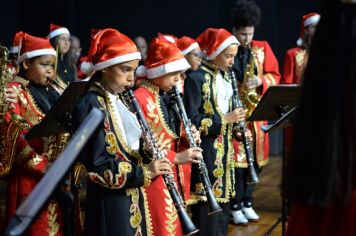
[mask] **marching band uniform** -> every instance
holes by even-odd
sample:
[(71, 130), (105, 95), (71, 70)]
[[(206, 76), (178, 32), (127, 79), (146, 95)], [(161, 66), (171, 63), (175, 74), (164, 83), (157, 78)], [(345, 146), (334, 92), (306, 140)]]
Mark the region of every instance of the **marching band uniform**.
[[(228, 73), (221, 70), (216, 66), (207, 61), (202, 64), (198, 70), (190, 73), (185, 81), (184, 88), (184, 102), (188, 116), (201, 133), (201, 146), (208, 173), (212, 186), (212, 190), (217, 201), (223, 209), (224, 212), (215, 214), (211, 216), (207, 216), (207, 207), (203, 184), (199, 179), (198, 170), (195, 165), (192, 167), (191, 188), (191, 200), (197, 205), (192, 205), (193, 221), (200, 229), (200, 235), (222, 234), (227, 235), (228, 215), (228, 205), (231, 197), (235, 195), (234, 184), (234, 174), (233, 157), (234, 151), (232, 143), (232, 125), (226, 124), (223, 116), (232, 110), (231, 105), (232, 89)], [(217, 29), (209, 28), (202, 33), (197, 39), (201, 48), (207, 55), (207, 60), (212, 60), (232, 44), (239, 44), (235, 36), (223, 29)]]
[(95, 73), (90, 81), (90, 87), (86, 95), (82, 98), (73, 114), (75, 128), (79, 126), (94, 106), (105, 112), (105, 119), (95, 134), (91, 137), (81, 153), (80, 158), (88, 172), (88, 177), (86, 201), (86, 214), (84, 228), (84, 235), (116, 236), (121, 235), (151, 235), (152, 229), (150, 222), (150, 215), (148, 210), (145, 191), (143, 187), (148, 185), (150, 181), (150, 174), (143, 162), (139, 140), (142, 133), (136, 118), (122, 102), (117, 94), (112, 94), (99, 83), (101, 70), (111, 66), (133, 60), (139, 60), (141, 57), (135, 45), (128, 37), (113, 29), (104, 29), (96, 33), (92, 38), (91, 48), (89, 52), (90, 60), (94, 65)]
[[(59, 95), (49, 87), (36, 84), (36, 83), (25, 78), (16, 77), (8, 86), (14, 89), (18, 95), (18, 101), (15, 105), (16, 108), (10, 111), (6, 115), (6, 121), (8, 122), (5, 135), (5, 142), (8, 158), (13, 160), (14, 164), (8, 176), (8, 186), (7, 213), (8, 218), (13, 216), (17, 208), (36, 186), (58, 154), (56, 149), (58, 140), (54, 136), (49, 137), (26, 140), (25, 135), (30, 128), (40, 122), (53, 105)], [(52, 197), (44, 207), (37, 218), (27, 231), (26, 235), (62, 235), (62, 223), (60, 207), (57, 200)], [(56, 56), (55, 50), (51, 47), (50, 43), (47, 39), (35, 37), (27, 34), (23, 34), (22, 44), (20, 56), (18, 59), (19, 64), (25, 60), (35, 58), (44, 55), (51, 55)]]
[[(304, 39), (305, 37), (305, 28), (311, 25), (318, 23), (320, 19), (320, 15), (316, 13), (308, 13), (302, 17), (302, 20), (300, 36), (297, 42), (298, 47), (290, 48), (286, 53), (284, 61), (283, 75), (281, 79), (281, 84), (302, 84), (302, 77), (304, 73), (307, 64), (309, 51), (309, 46), (307, 41), (306, 43)], [(285, 153), (288, 155), (289, 154), (292, 141), (293, 130), (292, 127), (288, 127), (285, 131), (284, 140)]]
[[(242, 103), (248, 111), (246, 116), (249, 117), (255, 109), (261, 98), (270, 86), (279, 84), (280, 79), (279, 66), (276, 58), (268, 42), (253, 40), (255, 27), (259, 25), (261, 17), (261, 10), (255, 1), (238, 1), (231, 11), (231, 15), (233, 26), (233, 32), (243, 46), (239, 48), (238, 54), (235, 58), (235, 62), (233, 66), (236, 75), (239, 82), (239, 90)], [(231, 205), (231, 212), (233, 224), (246, 224), (250, 221), (256, 221), (260, 219), (253, 208), (253, 197), (254, 185), (247, 185), (248, 170), (247, 165), (246, 156), (242, 142), (234, 141), (235, 155), (236, 164), (235, 162), (236, 187), (238, 191)], [(260, 128), (267, 123), (263, 121), (249, 122), (247, 125), (252, 132), (254, 161), (255, 165), (260, 168), (269, 163), (269, 135), (263, 132)]]
[[(154, 133), (157, 134), (158, 141), (166, 151), (166, 158), (173, 164), (177, 152), (181, 149), (178, 148), (181, 142), (182, 130), (179, 114), (174, 105), (174, 102), (169, 94), (160, 89), (161, 88), (150, 81), (169, 73), (186, 70), (190, 67), (184, 56), (176, 46), (168, 40), (163, 38), (162, 35), (153, 39), (149, 46), (147, 58), (145, 62), (145, 67), (141, 66), (141, 78), (144, 74), (147, 78), (141, 82), (141, 86), (135, 91), (135, 95), (140, 105), (149, 125)], [(157, 177), (146, 189), (150, 212), (152, 217), (153, 235), (183, 235), (181, 225), (173, 202), (162, 177)], [(178, 183), (178, 189), (185, 200), (189, 199), (190, 176), (190, 164), (174, 165), (173, 172), (176, 183)]]
[(283, 71), (283, 75), (281, 79), (281, 84), (300, 84), (303, 73), (307, 64), (308, 58), (308, 53), (307, 48), (310, 46), (306, 45), (309, 42), (304, 42), (305, 34), (304, 32), (306, 27), (318, 23), (320, 19), (320, 15), (316, 13), (308, 13), (302, 17), (302, 20), (300, 36), (297, 42), (297, 47), (289, 49), (286, 53), (284, 63)]

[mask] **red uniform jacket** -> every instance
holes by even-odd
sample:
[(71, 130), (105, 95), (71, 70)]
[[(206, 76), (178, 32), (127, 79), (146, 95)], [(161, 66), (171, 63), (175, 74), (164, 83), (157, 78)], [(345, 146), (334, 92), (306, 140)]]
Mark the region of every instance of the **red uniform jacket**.
[(301, 82), (301, 78), (304, 72), (307, 63), (308, 57), (307, 51), (304, 49), (299, 47), (295, 47), (288, 50), (286, 53), (284, 61), (283, 76), (281, 80), (281, 84), (298, 84)]
[[(7, 215), (8, 219), (13, 216), (17, 208), (22, 202), (33, 190), (49, 166), (56, 156), (55, 149), (57, 142), (55, 137), (40, 138), (28, 141), (24, 137), (29, 128), (37, 124), (45, 116), (37, 105), (31, 93), (27, 87), (27, 81), (16, 76), (13, 82), (9, 83), (9, 87), (14, 88), (18, 95), (19, 101), (16, 105), (16, 109), (6, 114), (6, 136), (11, 138), (6, 140), (7, 150), (12, 152), (7, 153), (8, 158), (13, 158), (14, 163), (7, 178), (8, 195), (7, 202)], [(46, 235), (52, 235), (56, 236), (62, 235), (61, 227), (62, 223), (61, 214), (57, 201), (51, 198), (45, 206), (37, 218), (31, 225), (26, 234), (39, 236)], [(19, 115), (16, 118), (13, 114)], [(20, 116), (23, 120), (18, 119)]]
[[(167, 158), (173, 163), (177, 152), (180, 139), (178, 135), (171, 130), (164, 117), (161, 108), (159, 93), (159, 87), (145, 80), (142, 81), (141, 87), (136, 90), (135, 95), (140, 105), (150, 127), (155, 134), (157, 134), (158, 141), (167, 151)], [(149, 186), (146, 189), (149, 208), (151, 214), (153, 230), (153, 235), (182, 235), (182, 228), (174, 205), (161, 175), (153, 180)], [(183, 190), (185, 198), (189, 197), (190, 182), (190, 164), (184, 165), (175, 165), (173, 168), (174, 176), (179, 189)]]

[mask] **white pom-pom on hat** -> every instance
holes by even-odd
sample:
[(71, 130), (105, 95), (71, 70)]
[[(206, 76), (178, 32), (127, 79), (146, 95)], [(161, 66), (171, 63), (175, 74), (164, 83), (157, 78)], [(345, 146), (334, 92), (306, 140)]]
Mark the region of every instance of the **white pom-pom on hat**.
[(92, 62), (88, 61), (84, 61), (83, 63), (82, 61), (80, 68), (81, 72), (85, 74), (86, 75), (91, 75), (92, 73), (93, 71), (94, 73), (94, 66)]
[(139, 77), (146, 77), (147, 75), (147, 67), (143, 65), (140, 65), (136, 70), (136, 76)]

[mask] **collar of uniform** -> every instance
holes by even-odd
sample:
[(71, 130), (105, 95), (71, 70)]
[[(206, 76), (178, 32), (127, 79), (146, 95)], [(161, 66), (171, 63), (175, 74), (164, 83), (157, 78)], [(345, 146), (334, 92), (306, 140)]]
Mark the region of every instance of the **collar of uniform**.
[(230, 81), (230, 77), (228, 72), (221, 70), (215, 65), (207, 61), (204, 61), (201, 67), (202, 69), (203, 70), (207, 72), (212, 75), (215, 75), (219, 73), (220, 72), (222, 76), (222, 78), (229, 82)]
[(156, 85), (146, 79), (142, 81), (141, 86), (149, 90), (150, 91), (155, 94), (159, 94), (160, 90), (160, 88)]
[(102, 85), (98, 82), (95, 82), (90, 88), (88, 91), (90, 91), (88, 92), (92, 91), (98, 94), (103, 97), (107, 96), (106, 95), (106, 92)]
[(25, 87), (29, 84), (29, 80), (27, 80), (21, 77), (17, 76), (15, 76), (15, 78), (10, 82), (15, 82), (20, 84), (24, 86)]

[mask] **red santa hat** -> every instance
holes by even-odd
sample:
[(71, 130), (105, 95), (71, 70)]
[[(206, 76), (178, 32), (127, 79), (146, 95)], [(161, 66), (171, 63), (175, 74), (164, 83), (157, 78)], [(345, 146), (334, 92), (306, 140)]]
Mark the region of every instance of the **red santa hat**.
[(20, 50), (20, 54), (17, 60), (18, 64), (27, 59), (28, 59), (44, 55), (52, 55), (56, 56), (56, 52), (51, 45), (48, 39), (49, 38), (44, 38), (32, 36), (26, 33), (23, 33), (22, 41), (22, 45)]
[(171, 34), (165, 34), (159, 33), (158, 32), (157, 37), (162, 38), (176, 45), (177, 45), (178, 38), (175, 36)]
[(10, 48), (10, 53), (15, 54), (19, 53), (21, 47), (23, 34), (25, 34), (21, 31), (20, 31), (16, 33), (14, 37), (12, 46)]
[(155, 37), (151, 42), (148, 49), (148, 53), (147, 58), (145, 61), (145, 66), (140, 66), (136, 71), (136, 75), (139, 77), (145, 77), (145, 76), (149, 79), (153, 79), (170, 73), (180, 71), (184, 71), (190, 68), (189, 64), (182, 53), (177, 47), (176, 45), (166, 40), (161, 37)]
[(178, 38), (177, 45), (180, 50), (181, 50), (184, 55), (188, 54), (188, 53), (197, 48), (199, 48), (199, 44), (193, 39), (189, 37), (185, 36), (184, 36), (179, 39)]
[[(111, 28), (101, 30), (93, 30), (92, 33), (91, 45), (88, 53), (87, 60), (88, 65), (95, 71), (101, 70), (110, 66), (134, 60), (141, 60), (141, 55), (137, 48), (135, 44), (130, 38), (116, 30)], [(91, 73), (91, 71), (86, 71), (87, 75)]]
[(298, 46), (301, 46), (303, 44), (304, 34), (305, 28), (310, 25), (317, 23), (320, 21), (320, 14), (316, 13), (312, 12), (314, 13), (309, 13), (305, 15), (303, 15), (302, 20), (300, 36), (296, 43), (297, 43)]
[(198, 35), (197, 41), (199, 45), (202, 50), (207, 56), (207, 60), (212, 60), (228, 47), (233, 44), (237, 44), (240, 45), (240, 44), (236, 37), (232, 34), (226, 30), (222, 28), (218, 29), (214, 28), (207, 28), (199, 37)]
[(48, 38), (50, 38), (50, 39), (62, 34), (66, 34), (70, 35), (70, 33), (68, 29), (62, 26), (59, 26), (51, 23), (50, 26), (50, 33), (48, 34)]

